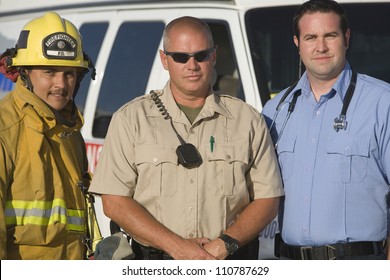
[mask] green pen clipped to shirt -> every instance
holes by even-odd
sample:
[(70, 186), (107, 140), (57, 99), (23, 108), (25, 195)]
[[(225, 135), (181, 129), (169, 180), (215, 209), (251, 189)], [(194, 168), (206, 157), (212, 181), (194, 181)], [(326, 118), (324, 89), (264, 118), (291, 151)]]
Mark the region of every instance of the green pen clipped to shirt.
[(210, 138), (210, 151), (213, 152), (214, 148), (215, 139), (212, 135)]

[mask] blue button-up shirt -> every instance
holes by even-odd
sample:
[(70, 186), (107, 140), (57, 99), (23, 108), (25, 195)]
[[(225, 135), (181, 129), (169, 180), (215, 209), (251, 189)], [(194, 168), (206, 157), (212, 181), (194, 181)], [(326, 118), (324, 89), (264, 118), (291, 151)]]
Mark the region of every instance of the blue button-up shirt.
[[(334, 119), (340, 115), (344, 98), (353, 73), (348, 63), (330, 91), (316, 102), (305, 72), (295, 88), (280, 107), (279, 114), (275, 116), (276, 108), (285, 91), (280, 93), (266, 104), (262, 112), (270, 126), (274, 118), (276, 122), (271, 132), (275, 144), (278, 140), (277, 152), (285, 189), (285, 199), (280, 216), (282, 237), (286, 243), (293, 245), (310, 245), (315, 246), (343, 242), (366, 241), (380, 241), (386, 239), (389, 234), (390, 222), (389, 206), (386, 198), (389, 192), (390, 156), (390, 84), (365, 75), (358, 74), (356, 88), (346, 115), (347, 127), (336, 132), (333, 126)], [(281, 128), (286, 118), (288, 105), (297, 89), (302, 91), (297, 100), (295, 109), (291, 114), (282, 133)]]

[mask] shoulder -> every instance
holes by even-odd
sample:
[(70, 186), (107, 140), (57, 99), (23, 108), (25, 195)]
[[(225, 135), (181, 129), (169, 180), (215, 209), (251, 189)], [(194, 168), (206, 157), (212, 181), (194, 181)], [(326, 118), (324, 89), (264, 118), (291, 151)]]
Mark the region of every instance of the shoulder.
[(260, 114), (258, 110), (251, 105), (236, 97), (235, 97), (228, 95), (223, 94), (215, 93), (216, 99), (217, 102), (221, 102), (232, 115), (235, 116), (238, 114), (247, 114), (255, 116), (257, 116)]
[(150, 111), (154, 104), (150, 94), (148, 94), (137, 97), (121, 106), (114, 114), (115, 115), (123, 115), (127, 116), (136, 115), (140, 113), (144, 114)]
[(267, 101), (264, 105), (262, 110), (262, 114), (267, 116), (274, 113), (279, 103), (282, 99), (284, 95), (287, 91), (290, 88), (286, 88)]
[(365, 107), (375, 106), (378, 111), (378, 108), (382, 108), (383, 110), (387, 110), (390, 105), (390, 84), (382, 80), (363, 74), (359, 74), (357, 83), (356, 88), (360, 97), (361, 101), (361, 105)]
[(219, 100), (224, 104), (232, 105), (237, 106), (237, 105), (239, 106), (243, 104), (247, 104), (242, 100), (236, 97), (231, 96), (226, 94), (216, 93), (214, 93), (215, 96), (217, 100)]
[(377, 90), (381, 90), (385, 92), (390, 93), (390, 84), (382, 80), (364, 74), (360, 74), (358, 75), (359, 81), (360, 81), (364, 84), (363, 85)]
[(20, 122), (23, 117), (23, 115), (16, 105), (15, 100), (13, 97), (13, 91), (6, 96), (0, 100), (0, 131), (4, 131), (8, 129), (16, 124)]

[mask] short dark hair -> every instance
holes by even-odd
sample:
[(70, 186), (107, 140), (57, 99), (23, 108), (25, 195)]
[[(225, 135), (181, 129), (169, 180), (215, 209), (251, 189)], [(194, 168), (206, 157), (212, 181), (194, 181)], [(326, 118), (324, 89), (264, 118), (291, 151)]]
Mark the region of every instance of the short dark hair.
[(297, 10), (294, 16), (293, 21), (293, 33), (299, 40), (300, 32), (298, 24), (301, 18), (306, 14), (311, 14), (316, 12), (325, 13), (329, 13), (333, 12), (340, 16), (340, 27), (344, 36), (349, 28), (348, 18), (344, 10), (336, 1), (330, 0), (311, 0), (302, 4)]

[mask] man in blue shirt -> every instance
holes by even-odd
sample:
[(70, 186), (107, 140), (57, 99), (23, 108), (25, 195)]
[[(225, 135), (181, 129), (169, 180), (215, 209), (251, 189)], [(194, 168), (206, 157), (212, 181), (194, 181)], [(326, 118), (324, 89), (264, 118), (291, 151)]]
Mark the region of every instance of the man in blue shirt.
[(384, 245), (390, 231), (389, 189), (390, 157), (390, 84), (362, 74), (356, 74), (346, 60), (346, 52), (349, 46), (350, 31), (345, 13), (337, 2), (329, 0), (312, 0), (304, 3), (298, 10), (294, 18), (294, 42), (298, 49), (306, 70), (296, 85), (283, 91), (265, 105), (263, 112), (272, 135), (281, 168), (285, 192), (285, 196), (279, 216), (281, 227), (281, 240), (274, 246), (282, 259), (390, 259), (390, 254)]

